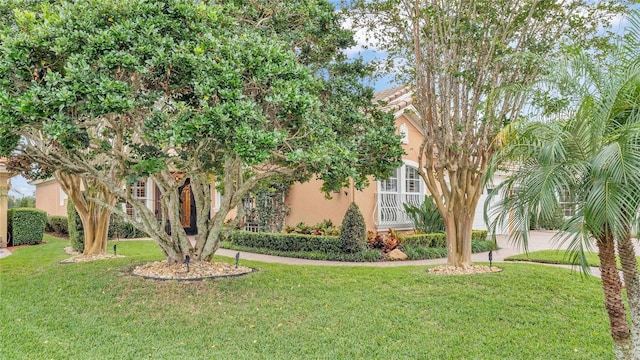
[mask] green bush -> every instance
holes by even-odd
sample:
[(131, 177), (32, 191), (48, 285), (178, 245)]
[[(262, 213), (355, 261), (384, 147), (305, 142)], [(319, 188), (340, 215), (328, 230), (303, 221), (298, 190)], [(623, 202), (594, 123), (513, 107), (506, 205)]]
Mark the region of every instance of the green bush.
[(60, 234), (68, 235), (68, 220), (67, 216), (50, 216), (47, 218), (47, 222), (45, 230), (49, 232), (54, 232)]
[(265, 233), (242, 231), (233, 231), (228, 240), (235, 245), (254, 248), (263, 248), (278, 251), (301, 252), (341, 253), (342, 249), (340, 239), (334, 236), (322, 236), (299, 234)]
[(38, 244), (42, 241), (47, 221), (47, 213), (44, 211), (32, 208), (16, 208), (8, 210), (8, 231), (11, 236), (11, 244), (14, 246), (26, 244)]
[(441, 248), (446, 247), (446, 235), (443, 233), (432, 233), (428, 234), (422, 234), (408, 235), (403, 238), (403, 243), (410, 246), (419, 246), (433, 248)]
[(115, 238), (139, 238), (150, 237), (145, 232), (141, 231), (134, 227), (131, 223), (127, 222), (124, 218), (116, 214), (112, 214), (110, 218), (109, 226), (108, 231), (108, 237), (112, 239)]
[[(430, 234), (420, 234), (408, 235), (403, 238), (403, 243), (407, 244), (411, 246), (419, 246), (435, 248), (442, 248), (446, 247), (446, 234), (442, 233), (432, 233)], [(472, 241), (486, 241), (488, 233), (487, 230), (472, 230), (472, 234), (471, 237)]]
[(355, 253), (367, 249), (367, 233), (364, 219), (357, 205), (353, 201), (344, 216), (341, 228), (342, 230), (339, 237), (340, 239), (343, 252), (348, 253)]
[(229, 241), (223, 241), (221, 247), (227, 249), (257, 253), (277, 256), (281, 256), (299, 258), (313, 260), (338, 261), (359, 262), (375, 262), (380, 261), (382, 255), (380, 251), (367, 249), (354, 254), (347, 254), (340, 252), (303, 251), (285, 251), (262, 248), (258, 248), (238, 245)]
[(490, 250), (496, 250), (498, 249), (497, 245), (495, 241), (487, 240), (472, 240), (472, 253), (488, 252)]
[(445, 231), (445, 223), (431, 195), (426, 195), (422, 204), (418, 207), (405, 203), (403, 204), (405, 211), (412, 221), (414, 225), (414, 229), (418, 232), (425, 234), (436, 233)]
[(564, 214), (562, 208), (558, 207), (553, 213), (547, 216), (535, 214), (532, 213), (530, 217), (530, 229), (533, 230), (543, 229), (548, 230), (558, 230), (562, 225), (564, 221)]
[(471, 234), (472, 241), (486, 241), (487, 239), (488, 231), (486, 230), (472, 230), (472, 236)]
[(77, 212), (75, 207), (71, 201), (68, 201), (67, 206), (68, 232), (72, 250), (82, 253), (84, 250), (84, 236), (83, 225), (80, 217)]

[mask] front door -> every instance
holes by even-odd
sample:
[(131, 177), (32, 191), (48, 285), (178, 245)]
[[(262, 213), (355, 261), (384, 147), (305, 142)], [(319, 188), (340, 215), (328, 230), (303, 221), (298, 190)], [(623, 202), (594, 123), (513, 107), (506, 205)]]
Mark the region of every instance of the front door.
[(179, 188), (180, 196), (180, 218), (181, 224), (185, 230), (188, 235), (192, 235), (197, 233), (196, 217), (196, 213), (195, 204), (193, 196), (190, 185), (190, 181), (191, 180), (187, 179), (182, 187)]

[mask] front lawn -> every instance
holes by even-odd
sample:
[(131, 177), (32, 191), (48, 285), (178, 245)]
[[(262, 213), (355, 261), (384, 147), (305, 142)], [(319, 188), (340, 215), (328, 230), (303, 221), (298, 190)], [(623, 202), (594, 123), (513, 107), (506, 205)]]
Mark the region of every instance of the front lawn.
[[(505, 261), (522, 261), (553, 264), (560, 264), (573, 265), (573, 262), (569, 253), (564, 250), (542, 250), (540, 251), (530, 252), (526, 254), (519, 254), (505, 258)], [(592, 267), (600, 267), (600, 262), (597, 253), (589, 252), (585, 253), (588, 265)], [(618, 257), (617, 260), (617, 264), (618, 268), (622, 268)], [(636, 259), (640, 267), (640, 257), (637, 257)]]
[[(543, 263), (556, 264), (563, 264), (572, 265), (573, 262), (569, 253), (564, 250), (542, 250), (540, 251), (531, 252), (516, 255), (505, 258), (505, 261), (522, 261)], [(586, 255), (588, 266), (599, 267), (600, 263), (597, 253), (588, 252)]]
[(17, 249), (13, 255), (0, 260), (1, 299), (0, 314), (0, 359), (422, 359), (612, 359), (612, 347), (598, 279), (582, 277), (568, 270), (529, 264), (499, 264), (505, 270), (497, 274), (450, 277), (429, 275), (423, 267), (412, 266), (391, 268), (291, 266), (241, 261), (259, 271), (243, 277), (200, 282), (152, 281), (130, 276), (128, 272), (133, 265), (162, 258), (158, 247), (151, 241), (118, 242), (118, 252), (127, 258), (62, 265), (57, 263), (68, 256), (61, 251), (68, 241), (46, 237), (47, 244)]

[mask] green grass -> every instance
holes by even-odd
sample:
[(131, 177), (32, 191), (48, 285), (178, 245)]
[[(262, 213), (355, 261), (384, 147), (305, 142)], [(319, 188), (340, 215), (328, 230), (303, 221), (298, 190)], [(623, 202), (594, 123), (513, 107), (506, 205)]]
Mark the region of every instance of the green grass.
[[(572, 265), (573, 263), (570, 254), (563, 250), (541, 250), (524, 254), (520, 254), (504, 258), (508, 261), (522, 261), (543, 263), (556, 264), (563, 264)], [(600, 267), (600, 262), (597, 253), (587, 252), (586, 257), (588, 265), (594, 267)], [(618, 257), (617, 258), (617, 268), (622, 268)], [(640, 269), (640, 257), (636, 258)]]
[[(117, 251), (127, 258), (62, 265), (57, 263), (68, 256), (61, 251), (69, 242), (47, 237), (47, 244), (17, 249), (13, 255), (0, 260), (0, 359), (411, 359), (612, 359), (612, 345), (598, 279), (584, 277), (565, 269), (526, 264), (501, 264), (504, 272), (487, 275), (447, 277), (430, 275), (421, 267), (397, 267), (393, 268), (292, 266), (241, 261), (259, 271), (243, 277), (198, 282), (152, 281), (130, 276), (128, 271), (132, 266), (162, 257), (156, 245), (149, 241), (119, 242)], [(233, 261), (220, 257), (218, 261)]]
[[(540, 251), (531, 252), (524, 254), (520, 254), (504, 258), (508, 261), (523, 261), (554, 264), (563, 264), (572, 265), (573, 263), (570, 254), (563, 250), (542, 250)], [(597, 253), (588, 252), (586, 255), (588, 266), (599, 267), (600, 263)]]

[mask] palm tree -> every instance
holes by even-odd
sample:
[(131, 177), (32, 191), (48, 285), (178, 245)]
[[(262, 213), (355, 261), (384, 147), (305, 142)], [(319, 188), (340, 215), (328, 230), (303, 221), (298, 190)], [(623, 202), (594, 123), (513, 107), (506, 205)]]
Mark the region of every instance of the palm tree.
[[(607, 66), (598, 66), (588, 54), (579, 55), (564, 64), (561, 71), (554, 73), (563, 87), (557, 91), (570, 90), (572, 97), (565, 98), (567, 106), (561, 119), (545, 122), (531, 121), (511, 124), (503, 133), (503, 147), (495, 158), (495, 164), (507, 162), (517, 165), (511, 176), (496, 189), (503, 197), (492, 210), (498, 216), (491, 226), (508, 226), (512, 240), (527, 248), (530, 216), (549, 218), (560, 208), (559, 197), (572, 200), (567, 209), (573, 213), (566, 218), (557, 239), (567, 243), (574, 262), (588, 272), (585, 252), (590, 250), (594, 241), (597, 248), (602, 276), (602, 285), (616, 357), (620, 359), (640, 359), (640, 286), (631, 229), (640, 206), (640, 67), (638, 58), (627, 56), (627, 51), (616, 52), (615, 62), (610, 58)], [(616, 248), (621, 259), (632, 327), (627, 324), (627, 314), (623, 302), (621, 279), (616, 267)], [(632, 18), (633, 29), (640, 34), (637, 13)], [(633, 37), (628, 37), (627, 43), (634, 41)]]

